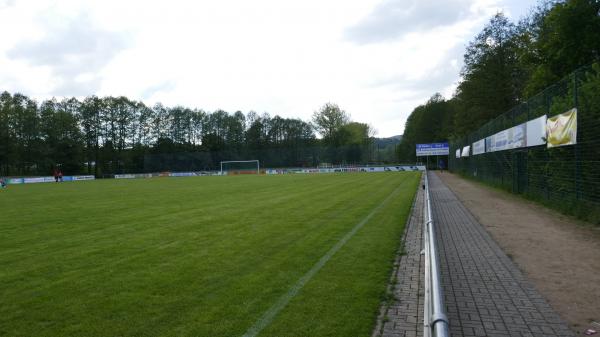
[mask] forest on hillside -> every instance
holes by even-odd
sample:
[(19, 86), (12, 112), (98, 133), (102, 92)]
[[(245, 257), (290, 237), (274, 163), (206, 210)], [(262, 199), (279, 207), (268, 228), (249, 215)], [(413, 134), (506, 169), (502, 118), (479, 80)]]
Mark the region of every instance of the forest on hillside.
[(447, 99), (436, 93), (425, 103), (415, 108), (407, 120), (402, 141), (398, 148), (398, 157), (405, 161), (415, 161), (415, 144), (462, 139), (486, 123), (520, 104), (580, 68), (600, 61), (600, 0), (568, 0), (564, 1), (541, 1), (528, 16), (517, 22), (512, 22), (502, 13), (496, 14), (466, 48), (460, 82), (452, 97)]

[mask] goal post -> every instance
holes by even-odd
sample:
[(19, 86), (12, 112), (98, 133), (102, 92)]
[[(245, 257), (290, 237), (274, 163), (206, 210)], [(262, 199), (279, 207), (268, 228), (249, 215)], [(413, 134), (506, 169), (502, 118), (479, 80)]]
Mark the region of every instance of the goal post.
[(229, 174), (229, 172), (234, 172), (234, 174), (242, 174), (253, 173), (260, 174), (260, 164), (259, 160), (238, 160), (234, 161), (220, 161), (220, 175)]

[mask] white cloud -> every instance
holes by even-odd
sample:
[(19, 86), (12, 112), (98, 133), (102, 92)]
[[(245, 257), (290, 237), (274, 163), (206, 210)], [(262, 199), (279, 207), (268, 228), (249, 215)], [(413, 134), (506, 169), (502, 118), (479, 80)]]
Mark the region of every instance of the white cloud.
[[(99, 73), (127, 44), (127, 35), (123, 32), (112, 32), (96, 25), (93, 19), (87, 12), (79, 11), (71, 14), (60, 11), (60, 8), (49, 7), (42, 7), (31, 15), (32, 20), (23, 29), (23, 38), (18, 39), (4, 51), (4, 62), (11, 64), (14, 68), (22, 68), (25, 72), (18, 72), (19, 76), (27, 80), (27, 73), (36, 73), (37, 80), (44, 84), (46, 88), (51, 88), (50, 94), (64, 96), (77, 96), (93, 94), (100, 88), (102, 79)], [(28, 7), (15, 6), (13, 13), (20, 17)], [(25, 85), (26, 95), (32, 86)], [(45, 83), (39, 79), (45, 79)]]
[(370, 14), (365, 17), (357, 24), (346, 31), (347, 38), (358, 43), (370, 43), (396, 39), (411, 33), (415, 33), (443, 27), (449, 27), (461, 21), (475, 19), (486, 13), (488, 8), (473, 0), (448, 0), (444, 1), (424, 0), (384, 0), (376, 6)]
[(500, 6), (493, 0), (451, 0), (446, 2), (386, 0), (329, 1), (309, 0), (294, 2), (272, 0), (174, 1), (60, 1), (46, 0), (34, 1), (19, 0), (10, 2), (0, 13), (0, 31), (10, 31), (0, 46), (0, 90), (19, 91), (38, 99), (56, 95), (125, 95), (151, 104), (160, 101), (168, 105), (180, 104), (207, 110), (255, 111), (309, 119), (313, 111), (328, 101), (337, 103), (357, 120), (370, 123), (384, 136), (402, 133), (405, 119), (414, 107), (436, 92), (449, 94), (457, 80), (462, 60), (463, 47)]

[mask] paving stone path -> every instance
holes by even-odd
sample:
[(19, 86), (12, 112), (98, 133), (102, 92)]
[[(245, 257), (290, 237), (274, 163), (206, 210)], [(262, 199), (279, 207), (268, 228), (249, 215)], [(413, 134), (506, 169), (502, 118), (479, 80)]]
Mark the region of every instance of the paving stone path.
[[(434, 173), (429, 173), (429, 181), (433, 215), (436, 227), (443, 289), (452, 336), (524, 337), (539, 336), (547, 337), (575, 335), (554, 311), (472, 215)], [(405, 250), (407, 254), (399, 258), (396, 275), (397, 283), (394, 292), (396, 298), (381, 318), (374, 335), (399, 337), (408, 336), (422, 336), (423, 262), (420, 253), (422, 243), (421, 226), (422, 222), (423, 193), (420, 189), (405, 235)]]
[(391, 288), (395, 299), (389, 307), (384, 306), (373, 334), (373, 336), (405, 337), (423, 337), (423, 295), (424, 269), (423, 256), (420, 254), (423, 242), (422, 233), (424, 194), (420, 188), (416, 196), (412, 211), (405, 230), (403, 253), (397, 257)]

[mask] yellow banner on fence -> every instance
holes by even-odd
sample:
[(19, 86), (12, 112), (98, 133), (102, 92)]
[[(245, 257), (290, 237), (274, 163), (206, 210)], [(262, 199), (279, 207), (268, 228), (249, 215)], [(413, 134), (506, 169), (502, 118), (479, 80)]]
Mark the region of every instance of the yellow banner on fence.
[(567, 145), (571, 145), (576, 144), (577, 128), (577, 109), (573, 108), (567, 112), (548, 118), (546, 123), (547, 143), (547, 147), (549, 148)]

